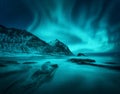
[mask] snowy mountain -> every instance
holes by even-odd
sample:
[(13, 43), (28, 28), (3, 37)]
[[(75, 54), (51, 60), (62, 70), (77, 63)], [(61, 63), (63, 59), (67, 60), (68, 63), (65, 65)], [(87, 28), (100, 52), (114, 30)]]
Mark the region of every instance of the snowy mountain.
[(58, 40), (54, 41), (54, 46), (53, 44), (49, 44), (32, 34), (28, 32), (25, 30), (21, 30), (13, 28), (7, 28), (3, 26), (0, 25), (0, 53), (1, 53), (0, 55), (7, 55), (14, 54), (18, 55), (23, 54), (31, 54), (46, 55), (73, 55), (72, 53), (66, 45)]

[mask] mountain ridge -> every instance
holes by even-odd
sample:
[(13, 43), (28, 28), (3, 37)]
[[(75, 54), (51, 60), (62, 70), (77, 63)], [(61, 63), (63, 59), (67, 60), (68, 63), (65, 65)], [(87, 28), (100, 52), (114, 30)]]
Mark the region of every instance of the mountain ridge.
[(55, 42), (55, 45), (53, 45), (49, 43), (48, 43), (41, 39), (29, 32), (25, 30), (22, 30), (14, 28), (8, 28), (4, 26), (0, 25), (0, 52), (2, 53), (6, 53), (4, 52), (11, 54), (21, 54), (19, 53), (23, 54), (23, 53), (27, 54), (31, 54), (46, 55), (66, 55), (68, 56), (73, 55), (73, 54), (65, 44), (58, 40), (53, 42)]

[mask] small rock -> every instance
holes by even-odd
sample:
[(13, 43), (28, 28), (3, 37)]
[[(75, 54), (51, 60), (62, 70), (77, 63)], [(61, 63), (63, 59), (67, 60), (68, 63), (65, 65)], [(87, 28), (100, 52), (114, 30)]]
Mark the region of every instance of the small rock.
[(51, 67), (58, 68), (58, 65), (56, 64), (54, 64), (50, 66), (53, 66)]
[(77, 56), (86, 56), (86, 55), (82, 53), (78, 53)]
[(115, 62), (104, 62), (107, 64), (118, 64)]
[(51, 64), (51, 62), (47, 61), (49, 62), (44, 63), (41, 67), (42, 71), (46, 73), (48, 73), (52, 71), (57, 68), (58, 68), (58, 65), (56, 64)]
[(34, 64), (38, 62), (36, 62), (25, 62), (22, 64)]
[(21, 64), (16, 61), (10, 61), (4, 60), (0, 60), (0, 63), (5, 64)]
[(74, 58), (67, 60), (70, 61), (74, 63), (82, 64), (86, 64), (96, 62), (95, 60), (91, 59), (79, 59)]
[(51, 64), (51, 62), (47, 61), (49, 62), (45, 62), (41, 67), (42, 68), (38, 70), (32, 75), (32, 79), (35, 78), (36, 78), (44, 74), (45, 75), (52, 74), (52, 71), (53, 73), (55, 69), (59, 67), (58, 66), (57, 64)]
[(0, 64), (0, 67), (6, 67), (8, 65), (2, 64)]

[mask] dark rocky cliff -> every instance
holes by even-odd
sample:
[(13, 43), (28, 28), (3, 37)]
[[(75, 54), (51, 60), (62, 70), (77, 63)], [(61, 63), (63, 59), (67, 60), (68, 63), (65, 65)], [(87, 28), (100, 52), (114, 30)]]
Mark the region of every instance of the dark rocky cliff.
[(21, 30), (13, 28), (7, 28), (3, 26), (0, 25), (0, 52), (3, 53), (15, 54), (15, 53), (20, 54), (24, 54), (24, 53), (28, 54), (32, 54), (47, 55), (73, 55), (72, 53), (66, 45), (58, 40), (57, 39), (54, 43), (56, 44), (52, 45), (47, 43), (34, 35), (30, 33), (25, 30)]

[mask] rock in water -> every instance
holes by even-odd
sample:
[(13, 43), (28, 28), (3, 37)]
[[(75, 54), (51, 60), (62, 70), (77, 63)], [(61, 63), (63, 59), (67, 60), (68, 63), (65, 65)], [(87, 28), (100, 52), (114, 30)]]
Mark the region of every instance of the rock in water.
[(47, 61), (49, 62), (46, 62), (42, 65), (40, 70), (38, 70), (33, 74), (31, 78), (33, 79), (36, 78), (40, 77), (44, 75), (45, 77), (47, 75), (48, 78), (48, 75), (52, 75), (54, 71), (58, 68), (58, 65), (56, 64), (51, 64), (51, 62)]
[(3, 55), (8, 55), (8, 56), (15, 54), (15, 56), (25, 54), (30, 54), (47, 55), (73, 55), (72, 53), (66, 45), (61, 42), (57, 40), (56, 40), (54, 45), (51, 45), (42, 40), (36, 36), (25, 30), (21, 30), (13, 28), (7, 28), (3, 26), (0, 25), (0, 55), (5, 56)]
[(86, 56), (86, 55), (82, 53), (78, 53), (77, 56)]
[(68, 60), (68, 61), (79, 64), (90, 64), (96, 62), (95, 60), (91, 59), (82, 59), (72, 58)]
[(27, 91), (28, 89), (28, 93), (25, 94), (33, 94), (34, 92), (35, 91), (42, 85), (45, 83), (46, 83), (52, 80), (53, 77), (55, 73), (57, 68), (58, 68), (58, 65), (56, 64), (51, 64), (51, 62), (46, 62), (40, 67), (42, 68), (36, 71), (35, 70), (35, 74), (34, 72), (32, 76), (31, 75), (32, 81), (32, 82), (26, 85), (25, 84), (24, 90)]

